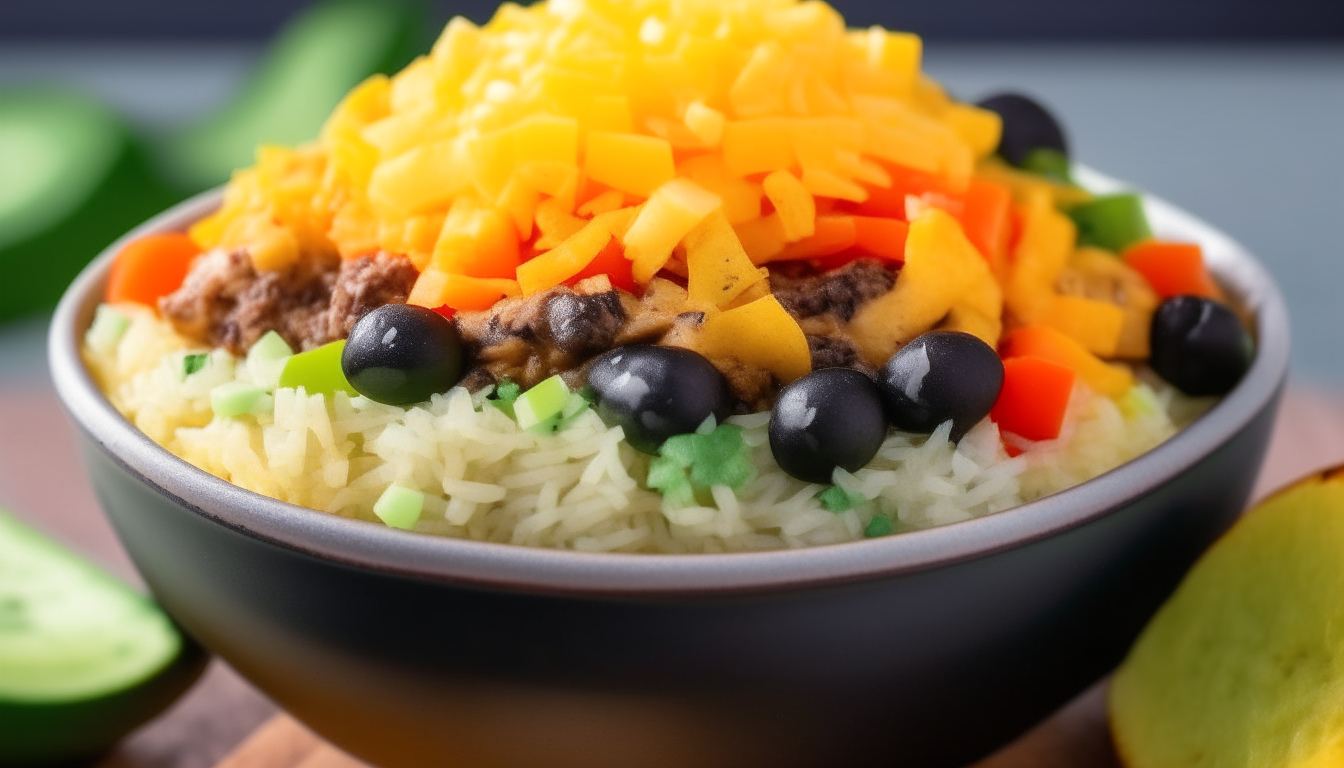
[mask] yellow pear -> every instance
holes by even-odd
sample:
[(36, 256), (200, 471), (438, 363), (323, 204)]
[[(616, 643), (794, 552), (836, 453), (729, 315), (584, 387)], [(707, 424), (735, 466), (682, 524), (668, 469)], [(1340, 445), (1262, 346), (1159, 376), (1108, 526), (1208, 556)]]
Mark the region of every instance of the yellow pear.
[(1338, 468), (1298, 482), (1255, 507), (1203, 556), (1145, 630), (1114, 677), (1109, 700), (1111, 729), (1127, 768), (1323, 768), (1344, 766), (1344, 469)]

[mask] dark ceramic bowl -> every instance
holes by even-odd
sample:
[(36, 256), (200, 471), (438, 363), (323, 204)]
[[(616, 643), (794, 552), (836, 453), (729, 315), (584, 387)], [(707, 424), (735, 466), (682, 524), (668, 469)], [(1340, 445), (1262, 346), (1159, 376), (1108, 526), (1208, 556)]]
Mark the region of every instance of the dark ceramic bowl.
[[(77, 347), (100, 298), (114, 245), (73, 283), (54, 318), (49, 348), (56, 389), (80, 430), (87, 470), (122, 541), (160, 602), (185, 628), (302, 721), (353, 755), (382, 766), (583, 766), (961, 766), (1002, 745), (1109, 671), (1191, 563), (1241, 512), (1261, 463), (1288, 363), (1288, 322), (1280, 294), (1263, 268), (1229, 238), (1158, 200), (1148, 203), (1158, 233), (1202, 242), (1221, 280), (1256, 318), (1258, 357), (1240, 385), (1205, 416), (1156, 450), (1080, 486), (996, 515), (917, 533), (796, 551), (716, 555), (624, 555), (545, 550), (419, 535), (297, 507), (243, 490), (187, 465), (139, 433), (110, 406), (83, 368)], [(187, 201), (131, 234), (181, 229), (216, 207), (218, 193)]]

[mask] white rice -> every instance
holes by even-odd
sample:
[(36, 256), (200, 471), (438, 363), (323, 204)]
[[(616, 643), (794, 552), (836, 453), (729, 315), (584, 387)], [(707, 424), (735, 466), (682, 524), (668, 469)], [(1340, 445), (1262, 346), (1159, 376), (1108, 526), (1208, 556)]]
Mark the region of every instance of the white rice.
[[(426, 501), (416, 530), (439, 535), (590, 551), (667, 552), (722, 552), (810, 546), (861, 539), (877, 514), (891, 518), (893, 532), (922, 529), (980, 517), (1068, 488), (1109, 470), (1161, 443), (1208, 406), (1209, 401), (1193, 401), (1151, 376), (1118, 402), (1077, 387), (1059, 439), (1032, 444), (1010, 438), (1022, 453), (1010, 459), (996, 425), (986, 418), (957, 444), (949, 442), (950, 422), (929, 435), (892, 432), (870, 465), (852, 474), (838, 469), (832, 480), (858, 504), (841, 512), (828, 511), (816, 495), (826, 487), (798, 481), (779, 470), (768, 447), (768, 412), (730, 418), (741, 428), (757, 473), (739, 492), (715, 485), (700, 505), (674, 509), (644, 483), (651, 458), (625, 445), (620, 427), (607, 427), (592, 409), (581, 412), (563, 432), (542, 435), (520, 429), (513, 419), (485, 403), (488, 390), (472, 394), (460, 387), (413, 407), (386, 406), (361, 397), (308, 395), (301, 389), (275, 389), (272, 406), (257, 416), (215, 418), (210, 407), (210, 389), (229, 380), (254, 381), (246, 363), (223, 351), (194, 349), (149, 310), (120, 307), (133, 321), (115, 348), (84, 352), (93, 372), (114, 406), (151, 438), (185, 460), (221, 478), (264, 495), (348, 517), (374, 521), (373, 504), (394, 483), (423, 492)], [(191, 352), (209, 352), (209, 363), (194, 375), (183, 377), (183, 357)]]

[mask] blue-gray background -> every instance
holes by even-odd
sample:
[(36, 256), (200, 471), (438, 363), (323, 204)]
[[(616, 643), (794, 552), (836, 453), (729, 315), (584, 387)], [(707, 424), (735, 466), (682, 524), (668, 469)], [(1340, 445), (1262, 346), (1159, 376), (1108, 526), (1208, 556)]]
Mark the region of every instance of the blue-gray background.
[[(1074, 0), (955, 0), (894, 2), (836, 2), (853, 24), (881, 23), (926, 34), (926, 68), (962, 98), (975, 99), (995, 90), (1021, 89), (1045, 100), (1064, 119), (1079, 160), (1164, 196), (1232, 233), (1266, 262), (1287, 294), (1294, 322), (1296, 380), (1344, 390), (1344, 247), (1344, 3), (1339, 0), (1078, 2)], [(208, 4), (153, 0), (54, 0), (23, 2), (0, 1), (0, 83), (45, 81), (77, 84), (98, 93), (144, 124), (162, 125), (204, 114), (228, 97), (262, 49), (262, 41), (303, 3), (296, 0), (245, 0)], [(0, 329), (0, 379), (41, 379), (40, 320)], [(493, 2), (433, 3), (442, 18), (454, 10), (482, 20)]]

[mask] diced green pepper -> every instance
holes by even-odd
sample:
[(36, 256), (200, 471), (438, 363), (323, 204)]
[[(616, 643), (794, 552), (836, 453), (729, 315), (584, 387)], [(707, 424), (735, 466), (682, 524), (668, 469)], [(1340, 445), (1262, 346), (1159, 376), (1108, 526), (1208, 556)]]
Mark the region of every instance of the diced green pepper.
[(405, 530), (413, 529), (421, 514), (423, 508), (424, 498), (422, 493), (393, 483), (383, 493), (373, 507), (374, 513), (388, 526)]
[(1078, 228), (1078, 245), (1091, 245), (1120, 253), (1132, 244), (1151, 237), (1151, 231), (1144, 212), (1141, 198), (1138, 194), (1128, 193), (1096, 197), (1092, 200), (1072, 207), (1067, 212)]
[(1028, 152), (1024, 158), (1021, 167), (1025, 170), (1065, 184), (1074, 184), (1071, 174), (1071, 165), (1068, 157), (1057, 150), (1048, 148), (1037, 148)]
[(256, 383), (267, 388), (275, 388), (278, 384), (287, 360), (294, 354), (292, 349), (276, 331), (269, 331), (254, 343), (247, 353), (246, 362)]
[(817, 497), (823, 508), (829, 511), (837, 513), (844, 512), (868, 501), (863, 496), (852, 493), (840, 486), (834, 485), (820, 492)]
[(566, 405), (570, 392), (559, 375), (555, 375), (539, 383), (519, 396), (514, 403), (514, 415), (521, 428), (528, 429), (560, 415)]
[(346, 341), (340, 340), (311, 350), (294, 355), (287, 360), (280, 374), (278, 386), (282, 388), (294, 388), (303, 387), (309, 395), (318, 394), (329, 396), (340, 390), (354, 396), (358, 395), (344, 375), (341, 363), (341, 357)]
[(260, 410), (259, 406), (268, 399), (268, 389), (262, 386), (239, 381), (233, 381), (214, 387), (210, 393), (212, 410), (217, 417), (232, 418)]
[(893, 531), (894, 527), (894, 523), (891, 517), (882, 514), (878, 514), (873, 517), (865, 528), (864, 532), (865, 538), (875, 538), (890, 535)]
[(208, 364), (210, 355), (207, 353), (187, 354), (183, 359), (183, 378), (188, 377), (204, 368)]
[(98, 353), (104, 354), (112, 352), (130, 325), (130, 321), (128, 317), (111, 306), (101, 303), (96, 309), (93, 321), (86, 333), (85, 339), (88, 346)]

